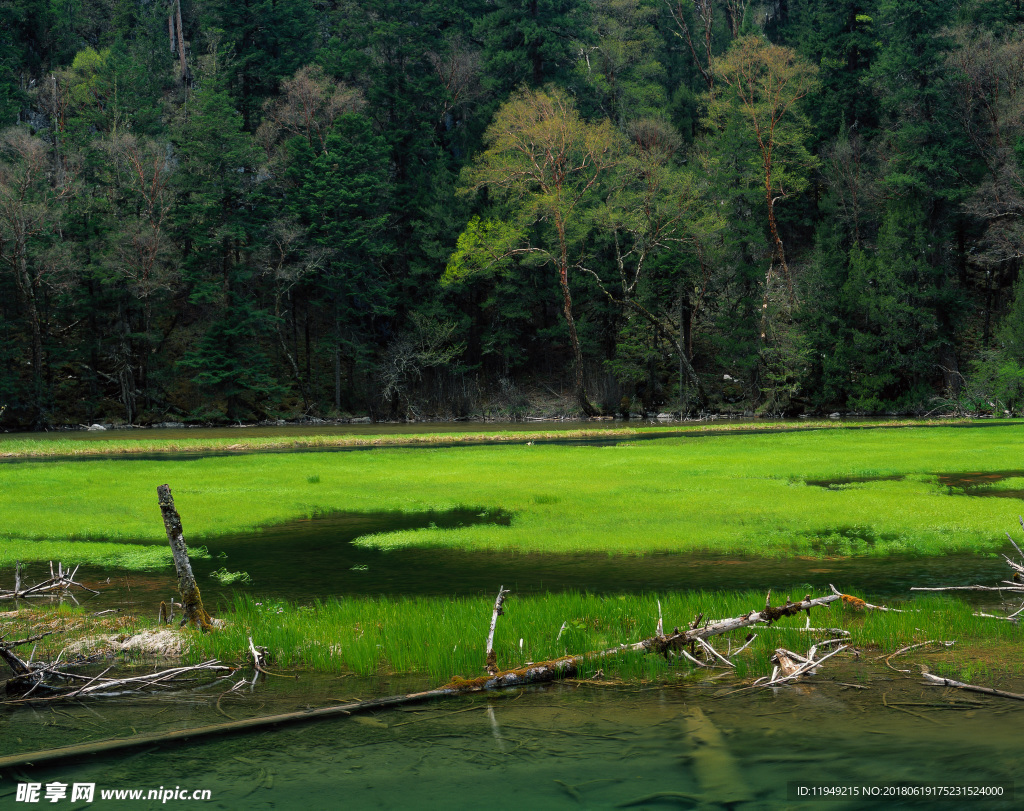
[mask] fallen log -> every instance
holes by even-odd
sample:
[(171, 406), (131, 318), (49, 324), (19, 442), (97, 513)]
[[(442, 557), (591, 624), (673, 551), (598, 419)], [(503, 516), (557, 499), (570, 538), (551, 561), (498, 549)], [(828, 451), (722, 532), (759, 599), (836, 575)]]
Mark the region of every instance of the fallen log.
[(0, 758), (0, 769), (22, 766), (27, 766), (135, 748), (149, 745), (180, 742), (208, 736), (244, 732), (255, 729), (333, 718), (345, 717), (373, 710), (416, 703), (453, 694), (449, 689), (437, 689), (419, 693), (387, 697), (337, 706), (319, 708), (241, 720), (189, 729), (184, 729), (75, 745)]
[(934, 587), (911, 587), (909, 591), (932, 592), (961, 591), (971, 591), (1024, 592), (1024, 584), (1011, 584), (1004, 586), (991, 586), (977, 585)]
[(932, 674), (922, 665), (922, 677), (930, 684), (955, 688), (987, 695), (1017, 700), (1024, 700), (1024, 694), (1014, 693), (995, 689), (968, 684), (951, 679), (936, 676)]

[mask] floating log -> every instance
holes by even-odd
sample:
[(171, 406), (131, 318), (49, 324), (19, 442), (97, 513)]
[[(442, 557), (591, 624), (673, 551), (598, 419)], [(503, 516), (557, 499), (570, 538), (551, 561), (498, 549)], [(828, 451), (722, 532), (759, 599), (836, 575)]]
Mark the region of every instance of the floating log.
[(691, 759), (691, 767), (702, 794), (707, 801), (724, 806), (752, 802), (755, 798), (746, 783), (743, 773), (719, 729), (700, 708), (693, 708), (687, 713), (686, 728), (689, 741), (688, 753)]
[(1024, 694), (1014, 693), (996, 689), (967, 684), (951, 679), (935, 676), (922, 666), (922, 677), (930, 684), (955, 688), (987, 695), (1017, 700), (1024, 700)]
[(652, 805), (664, 801), (671, 801), (677, 805), (682, 801), (696, 807), (730, 807), (754, 802), (755, 798), (744, 778), (743, 772), (718, 728), (699, 707), (687, 712), (685, 727), (688, 743), (685, 756), (688, 760), (700, 793), (696, 794), (674, 791), (660, 791), (617, 805), (618, 808)]
[(203, 606), (201, 595), (192, 570), (183, 533), (180, 516), (176, 510), (170, 488), (167, 484), (158, 486), (158, 500), (162, 515), (168, 540), (172, 551), (177, 577), (177, 585), (182, 601), (184, 617), (181, 625), (191, 624), (205, 632), (212, 629), (214, 622)]
[(75, 745), (0, 758), (0, 769), (37, 765), (43, 763), (78, 758), (150, 745), (180, 742), (213, 735), (228, 734), (273, 726), (300, 723), (327, 718), (345, 717), (368, 711), (419, 702), (452, 694), (452, 690), (438, 689), (420, 693), (395, 696), (341, 705), (260, 717), (189, 729), (177, 730)]

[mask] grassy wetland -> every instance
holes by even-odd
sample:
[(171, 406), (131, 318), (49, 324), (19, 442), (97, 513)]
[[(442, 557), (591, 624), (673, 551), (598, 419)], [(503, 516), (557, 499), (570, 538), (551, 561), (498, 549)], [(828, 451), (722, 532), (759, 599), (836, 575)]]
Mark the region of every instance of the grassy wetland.
[[(988, 424), (981, 428), (896, 424), (865, 430), (837, 427), (779, 433), (737, 432), (667, 436), (602, 431), (600, 443), (576, 434), (506, 443), (432, 446), (424, 436), (416, 447), (371, 446), (350, 452), (265, 453), (132, 455), (121, 441), (91, 440), (88, 454), (27, 455), (17, 442), (0, 442), (0, 452), (17, 455), (0, 466), (0, 564), (57, 558), (129, 569), (169, 568), (169, 556), (155, 496), (156, 485), (170, 483), (195, 557), (226, 535), (338, 512), (428, 515), (463, 509), (502, 519), (463, 526), (427, 526), (361, 536), (353, 543), (385, 552), (402, 548), (449, 548), (502, 553), (599, 552), (614, 555), (723, 553), (768, 558), (861, 556), (883, 565), (891, 556), (995, 555), (1015, 523), (1023, 476), (1024, 424)], [(230, 625), (217, 633), (191, 637), (190, 658), (245, 659), (250, 636), (269, 649), (276, 666), (364, 675), (417, 673), (436, 684), (456, 674), (476, 676), (483, 660), (484, 632), (493, 597), (344, 597), (325, 600), (260, 598), (258, 582), (229, 604), (213, 607)], [(660, 599), (667, 627), (687, 625), (698, 612), (711, 619), (742, 615), (764, 604), (764, 592), (699, 590), (599, 595), (555, 589), (549, 595), (513, 596), (499, 625), (496, 650), (503, 667), (611, 647), (653, 636)], [(962, 600), (931, 597), (910, 600), (905, 614), (865, 612), (841, 605), (814, 614), (814, 626), (845, 628), (860, 649), (888, 653), (923, 642), (957, 640), (953, 647), (918, 652), (936, 659), (935, 672), (964, 677), (1024, 672), (1024, 658), (1013, 652), (1018, 625), (977, 616)], [(763, 631), (737, 663), (736, 675), (762, 675), (776, 646), (802, 651), (811, 644), (800, 617)], [(595, 663), (608, 679), (668, 681), (689, 678), (690, 669), (659, 657), (631, 655)], [(745, 632), (720, 644), (734, 650), (744, 643)], [(241, 450), (268, 450), (259, 439)], [(281, 559), (281, 566), (302, 566), (302, 560)]]
[[(214, 537), (339, 511), (421, 513), (466, 509), (509, 516), (508, 522), (387, 532), (358, 539), (359, 544), (384, 549), (413, 546), (520, 552), (597, 552), (620, 554), (715, 552), (756, 556), (939, 555), (954, 552), (990, 553), (1002, 547), (1004, 534), (1019, 510), (1004, 498), (983, 498), (977, 488), (949, 485), (943, 477), (979, 472), (1004, 471), (1008, 478), (985, 483), (988, 490), (1014, 493), (1024, 457), (1024, 424), (969, 429), (950, 427), (890, 427), (867, 431), (838, 428), (782, 433), (750, 433), (635, 440), (607, 437), (600, 444), (526, 444), (459, 447), (374, 448), (350, 452), (259, 453), (139, 459), (117, 455), (121, 445), (89, 442), (91, 450), (109, 455), (72, 460), (23, 458), (0, 465), (0, 564), (53, 558), (140, 568), (167, 563), (154, 488), (170, 483), (190, 541), (197, 546)], [(3, 440), (0, 452), (19, 453), (16, 441)]]

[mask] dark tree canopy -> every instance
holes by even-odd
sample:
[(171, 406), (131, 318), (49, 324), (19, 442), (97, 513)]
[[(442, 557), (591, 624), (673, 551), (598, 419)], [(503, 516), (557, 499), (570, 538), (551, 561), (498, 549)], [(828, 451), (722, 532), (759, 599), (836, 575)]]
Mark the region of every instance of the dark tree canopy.
[(1010, 0), (808, 0), (789, 4), (709, 0), (386, 0), (146, 2), (0, 2), (0, 425), (7, 429), (83, 423), (325, 418), (367, 414), (380, 419), (524, 414), (543, 396), (551, 409), (589, 414), (668, 410), (779, 414), (810, 412), (1018, 412), (1024, 408), (1024, 280), (1024, 10)]

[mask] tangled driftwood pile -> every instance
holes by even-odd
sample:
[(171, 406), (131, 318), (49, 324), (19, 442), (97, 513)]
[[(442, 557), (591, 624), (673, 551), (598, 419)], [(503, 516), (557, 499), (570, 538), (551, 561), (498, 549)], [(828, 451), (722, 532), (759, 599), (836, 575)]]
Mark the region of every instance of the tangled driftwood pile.
[[(927, 592), (970, 591), (993, 592), (1012, 595), (1024, 595), (1024, 553), (1010, 535), (1006, 533), (1007, 538), (1020, 557), (1020, 561), (1015, 561), (1004, 553), (1003, 558), (1011, 570), (1010, 579), (1001, 581), (998, 586), (979, 585), (932, 587), (912, 587), (910, 591)], [(995, 615), (979, 612), (975, 615), (1017, 622), (1021, 614), (1024, 614), (1024, 602), (1016, 610), (1007, 615)], [(1024, 528), (1024, 516), (1019, 516), (1020, 525)]]
[(110, 678), (105, 677), (113, 665), (93, 677), (79, 673), (73, 669), (96, 663), (96, 657), (79, 657), (62, 663), (63, 651), (53, 663), (34, 661), (32, 656), (27, 662), (14, 652), (15, 648), (37, 641), (49, 634), (42, 634), (10, 642), (0, 642), (0, 655), (12, 670), (14, 676), (3, 683), (6, 693), (17, 697), (3, 703), (13, 704), (31, 701), (53, 701), (78, 699), (86, 696), (115, 695), (127, 690), (136, 691), (143, 689), (178, 687), (185, 683), (194, 683), (198, 674), (232, 674), (236, 669), (212, 660), (197, 665), (171, 668), (144, 675)]
[(61, 562), (57, 562), (57, 567), (55, 571), (53, 561), (50, 561), (50, 577), (32, 586), (22, 588), (22, 563), (18, 562), (15, 566), (15, 582), (14, 589), (0, 591), (0, 599), (18, 599), (34, 597), (45, 597), (57, 595), (66, 595), (74, 599), (74, 595), (70, 592), (74, 587), (95, 594), (100, 593), (74, 580), (79, 567), (76, 566), (74, 570), (66, 570)]

